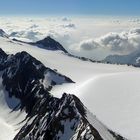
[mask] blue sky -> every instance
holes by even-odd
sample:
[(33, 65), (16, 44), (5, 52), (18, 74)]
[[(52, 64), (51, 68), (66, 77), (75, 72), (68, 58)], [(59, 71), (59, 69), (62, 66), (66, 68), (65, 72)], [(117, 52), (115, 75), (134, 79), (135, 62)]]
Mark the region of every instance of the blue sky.
[(140, 0), (0, 0), (0, 14), (3, 15), (140, 15)]

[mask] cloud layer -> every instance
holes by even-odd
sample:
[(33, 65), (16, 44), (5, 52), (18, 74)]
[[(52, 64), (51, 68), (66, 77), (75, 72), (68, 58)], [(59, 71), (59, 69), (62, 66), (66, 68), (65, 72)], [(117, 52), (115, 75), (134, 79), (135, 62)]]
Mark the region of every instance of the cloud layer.
[(14, 18), (8, 17), (0, 17), (0, 28), (4, 29), (9, 35), (10, 33), (11, 38), (15, 38), (20, 39), (26, 41), (36, 41), (41, 39), (49, 35), (61, 43), (68, 51), (72, 53), (80, 56), (84, 56), (93, 59), (98, 59), (100, 60), (111, 54), (127, 54), (136, 50), (140, 48), (140, 31), (139, 27), (140, 23), (140, 18), (127, 18), (99, 17), (75, 17), (71, 18), (65, 17), (44, 17), (40, 18), (18, 17)]
[[(85, 40), (78, 44), (79, 52), (85, 53), (89, 53), (90, 54), (96, 52), (99, 56), (99, 52), (101, 53), (100, 57), (98, 56), (96, 56), (100, 59), (102, 59), (108, 55), (115, 54), (123, 55), (128, 54), (137, 50), (140, 50), (140, 29), (132, 29), (127, 32), (115, 33), (109, 33), (105, 35), (95, 39)], [(94, 56), (96, 55), (92, 56), (90, 57), (92, 58), (96, 57)]]

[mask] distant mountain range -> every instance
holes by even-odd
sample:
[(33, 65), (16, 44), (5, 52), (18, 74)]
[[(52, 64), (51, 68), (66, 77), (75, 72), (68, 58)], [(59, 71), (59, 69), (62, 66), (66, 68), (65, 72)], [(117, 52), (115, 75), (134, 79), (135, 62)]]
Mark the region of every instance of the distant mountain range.
[(136, 67), (140, 67), (140, 50), (138, 50), (136, 51), (131, 53), (127, 55), (112, 55), (108, 56), (102, 61), (103, 63), (118, 64), (123, 64), (132, 65)]

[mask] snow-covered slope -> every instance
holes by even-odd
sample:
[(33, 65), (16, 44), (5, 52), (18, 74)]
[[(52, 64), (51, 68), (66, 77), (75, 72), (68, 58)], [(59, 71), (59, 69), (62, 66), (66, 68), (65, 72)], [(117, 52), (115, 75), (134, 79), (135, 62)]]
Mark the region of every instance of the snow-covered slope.
[[(2, 113), (11, 117), (12, 115), (7, 113), (19, 112), (21, 115), (21, 111), (26, 111), (27, 115), (19, 121), (24, 126), (22, 126), (17, 123), (18, 119), (15, 118), (16, 124), (19, 128), (16, 132), (14, 129), (13, 124), (7, 123), (11, 128), (10, 130), (5, 124), (7, 122), (1, 119), (6, 119), (2, 114), (0, 115), (1, 121), (0, 127), (2, 127), (1, 131), (8, 132), (8, 139), (21, 140), (44, 140), (49, 139), (51, 140), (56, 139), (65, 140), (76, 139), (74, 140), (82, 139), (86, 140), (90, 139), (109, 140), (124, 140), (124, 138), (109, 129), (99, 121), (96, 117), (92, 115), (82, 103), (76, 96), (67, 94), (63, 94), (61, 98), (57, 98), (52, 96), (49, 92), (54, 86), (59, 85), (65, 83), (74, 83), (71, 79), (65, 76), (58, 73), (57, 70), (53, 70), (44, 66), (41, 62), (37, 60), (26, 52), (23, 51), (14, 55), (7, 55), (4, 51), (0, 49), (0, 57), (1, 85), (1, 90), (6, 91), (1, 93)], [(1, 134), (1, 139), (6, 140), (7, 138), (5, 134)], [(3, 109), (6, 104), (8, 112)]]
[(139, 96), (140, 90), (139, 82), (140, 73), (138, 72), (124, 72), (126, 73), (111, 74), (107, 75), (103, 75), (90, 80), (86, 83), (81, 86), (78, 90), (80, 99), (85, 103), (92, 112), (110, 128), (111, 128), (115, 131), (120, 133), (124, 136), (130, 139), (138, 140), (140, 138), (139, 133), (140, 126), (139, 125), (139, 121), (140, 121), (139, 117), (140, 115), (139, 106), (140, 94)]
[[(138, 101), (140, 97), (138, 95), (140, 89), (137, 84), (140, 83), (139, 73), (140, 73), (139, 69), (133, 67), (113, 65), (101, 64), (93, 63), (85, 61), (80, 60), (66, 55), (60, 51), (53, 52), (53, 51), (46, 50), (36, 47), (22, 43), (11, 41), (4, 38), (0, 38), (0, 47), (8, 53), (16, 53), (22, 51), (26, 51), (39, 60), (47, 67), (54, 69), (56, 69), (61, 73), (71, 78), (76, 83), (59, 85), (54, 87), (51, 92), (54, 96), (61, 97), (63, 92), (69, 93), (73, 93), (81, 99), (85, 106), (89, 108), (90, 111), (94, 114), (106, 125), (112, 130), (117, 130), (117, 132), (129, 138), (139, 139), (140, 137), (139, 133), (140, 127), (139, 125), (135, 125), (140, 121), (140, 116), (138, 107), (139, 105)], [(128, 114), (131, 114), (133, 112), (135, 114), (132, 119), (128, 119)], [(133, 104), (129, 102), (134, 98), (137, 99)], [(128, 95), (130, 100), (126, 99)], [(128, 108), (128, 107), (133, 109), (133, 111)], [(122, 106), (124, 108), (121, 110)], [(125, 119), (125, 124), (124, 122)]]

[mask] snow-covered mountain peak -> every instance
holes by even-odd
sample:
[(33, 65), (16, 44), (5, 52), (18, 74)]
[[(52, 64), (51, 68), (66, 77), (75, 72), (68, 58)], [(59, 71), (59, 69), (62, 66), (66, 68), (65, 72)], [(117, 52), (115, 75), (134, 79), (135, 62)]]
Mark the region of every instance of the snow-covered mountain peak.
[(136, 50), (138, 51), (135, 51), (127, 55), (110, 55), (106, 57), (103, 61), (104, 62), (110, 63), (111, 64), (124, 64), (131, 65), (136, 67), (140, 67), (140, 60), (139, 62), (140, 54), (140, 50)]
[(8, 38), (10, 36), (6, 33), (5, 33), (3, 29), (0, 29), (0, 37), (3, 37)]
[(39, 47), (50, 50), (60, 50), (65, 52), (66, 54), (67, 52), (61, 44), (53, 39), (49, 36), (47, 36), (47, 37), (41, 40), (34, 43), (33, 44), (38, 46)]

